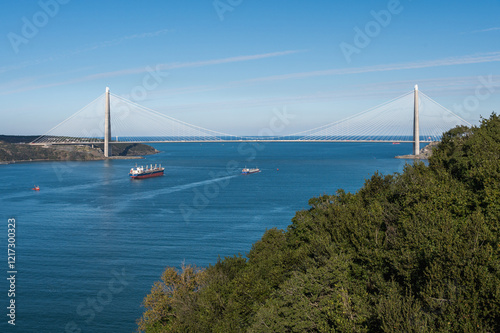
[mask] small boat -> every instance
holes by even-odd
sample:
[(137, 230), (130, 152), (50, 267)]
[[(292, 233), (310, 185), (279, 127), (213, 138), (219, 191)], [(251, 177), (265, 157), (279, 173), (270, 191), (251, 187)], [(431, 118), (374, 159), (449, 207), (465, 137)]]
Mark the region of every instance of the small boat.
[(250, 169), (245, 167), (245, 168), (242, 169), (242, 174), (251, 174), (260, 172), (260, 169), (256, 168), (254, 168)]
[(392, 144), (401, 144), (398, 142), (392, 142)]
[(35, 191), (40, 191), (40, 187), (39, 186), (35, 186), (31, 189)]
[(142, 166), (133, 168), (130, 169), (129, 176), (133, 179), (141, 179), (154, 177), (163, 176), (164, 174), (164, 169), (161, 165), (161, 163), (158, 167), (155, 163), (154, 168), (152, 164), (149, 166), (146, 165), (146, 167)]

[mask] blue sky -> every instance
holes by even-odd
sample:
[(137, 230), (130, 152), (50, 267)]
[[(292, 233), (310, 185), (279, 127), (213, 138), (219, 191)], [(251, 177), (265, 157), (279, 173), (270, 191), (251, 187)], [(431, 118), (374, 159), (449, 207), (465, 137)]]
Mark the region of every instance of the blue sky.
[(319, 126), (362, 111), (410, 91), (416, 83), (424, 93), (465, 119), (477, 123), (480, 115), (487, 116), (493, 111), (500, 112), (500, 40), (499, 1), (484, 0), (480, 2), (464, 1), (453, 2), (418, 0), (382, 1), (214, 0), (204, 1), (133, 1), (21, 0), (4, 4), (0, 16), (0, 134), (42, 134), (102, 94), (108, 85), (114, 94), (128, 97), (145, 106), (186, 122), (232, 134), (251, 135), (266, 127), (277, 110), (285, 110), (295, 116), (286, 129), (288, 134)]

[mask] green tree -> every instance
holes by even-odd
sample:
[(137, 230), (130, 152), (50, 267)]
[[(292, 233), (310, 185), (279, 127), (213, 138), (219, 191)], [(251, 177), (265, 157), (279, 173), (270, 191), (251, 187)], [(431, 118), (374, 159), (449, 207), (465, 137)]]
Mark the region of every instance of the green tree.
[(179, 272), (169, 267), (143, 302), (146, 309), (139, 323), (139, 329), (149, 332), (445, 332), (500, 332), (500, 155), (500, 118), (493, 113), (489, 119), (483, 119), (480, 126), (471, 128), (459, 127), (445, 133), (427, 167), (422, 161), (406, 166), (403, 173), (384, 176), (376, 172), (355, 195), (340, 190), (334, 195), (325, 195), (309, 200), (310, 209), (297, 212), (286, 231), (274, 229), (266, 231), (261, 240), (255, 243), (245, 258), (241, 256), (227, 257), (204, 270), (186, 266)]

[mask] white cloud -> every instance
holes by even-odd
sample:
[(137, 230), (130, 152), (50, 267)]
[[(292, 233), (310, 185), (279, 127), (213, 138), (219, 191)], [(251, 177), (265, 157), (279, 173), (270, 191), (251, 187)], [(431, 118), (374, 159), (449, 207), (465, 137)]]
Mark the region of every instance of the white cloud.
[(500, 61), (500, 52), (490, 52), (481, 54), (469, 55), (417, 62), (402, 63), (396, 64), (388, 64), (371, 66), (347, 68), (323, 70), (309, 72), (293, 73), (252, 79), (236, 82), (239, 83), (256, 83), (260, 82), (284, 80), (323, 76), (329, 76), (353, 74), (359, 74), (373, 72), (381, 72), (416, 69), (436, 67), (451, 66), (482, 63), (492, 62), (496, 62)]
[(480, 33), (494, 31), (500, 30), (500, 27), (493, 27), (484, 29), (476, 30), (469, 32), (469, 34)]
[[(302, 52), (297, 50), (289, 50), (285, 51), (261, 54), (230, 57), (225, 58), (191, 62), (167, 63), (156, 65), (156, 70), (168, 70), (184, 68), (188, 68), (209, 66), (229, 63), (249, 61), (274, 57), (287, 55), (295, 53)], [(96, 74), (87, 77), (90, 79), (98, 78), (115, 77), (124, 75), (146, 73), (148, 70), (144, 67), (137, 68), (134, 68)]]
[[(289, 50), (285, 51), (275, 52), (270, 53), (251, 55), (238, 56), (194, 62), (174, 63), (158, 64), (154, 70), (167, 70), (183, 68), (200, 67), (216, 65), (229, 63), (250, 61), (255, 60), (283, 56), (300, 52), (299, 50)], [(125, 75), (147, 73), (148, 71), (148, 67), (140, 67), (138, 68), (125, 69), (116, 71), (98, 73), (59, 82), (28, 86), (8, 91), (0, 92), (0, 95), (8, 95), (21, 92), (57, 86), (89, 81), (97, 79), (123, 76)]]

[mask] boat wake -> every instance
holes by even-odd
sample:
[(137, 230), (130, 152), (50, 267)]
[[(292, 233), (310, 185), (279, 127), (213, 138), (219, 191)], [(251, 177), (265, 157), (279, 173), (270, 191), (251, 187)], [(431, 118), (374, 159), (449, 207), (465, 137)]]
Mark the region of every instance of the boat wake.
[[(149, 190), (146, 192), (142, 193), (137, 197), (130, 199), (135, 201), (140, 200), (148, 200), (159, 197), (159, 196), (173, 193), (183, 191), (202, 186), (214, 183), (223, 182), (239, 176), (240, 175), (230, 175), (226, 176), (217, 178), (184, 184), (171, 187), (154, 190)], [(123, 204), (124, 208), (128, 208), (131, 207), (127, 204)]]

